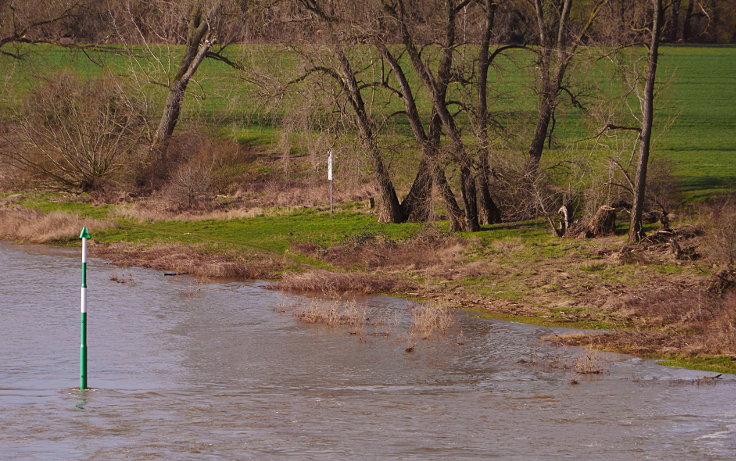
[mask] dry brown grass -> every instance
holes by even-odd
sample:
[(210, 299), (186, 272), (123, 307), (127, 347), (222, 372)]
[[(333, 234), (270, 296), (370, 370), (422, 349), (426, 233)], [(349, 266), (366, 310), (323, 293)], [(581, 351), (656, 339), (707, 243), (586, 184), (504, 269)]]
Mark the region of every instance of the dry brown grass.
[(378, 234), (361, 234), (353, 236), (334, 246), (327, 248), (308, 243), (294, 245), (294, 249), (300, 252), (320, 259), (342, 268), (353, 268), (357, 267), (369, 269), (394, 268), (421, 269), (437, 265), (445, 265), (455, 260), (467, 247), (468, 241), (451, 234), (441, 232), (429, 224), (413, 238), (402, 241), (395, 241)]
[(259, 253), (243, 253), (232, 250), (220, 250), (215, 253), (201, 246), (195, 246), (183, 244), (161, 244), (150, 247), (121, 243), (95, 244), (91, 250), (93, 254), (101, 255), (120, 265), (145, 267), (160, 270), (172, 271), (197, 277), (208, 278), (247, 279), (264, 279), (275, 278), (277, 274), (284, 267), (282, 261), (273, 256)]
[(705, 224), (706, 234), (703, 240), (702, 250), (705, 254), (706, 260), (716, 265), (727, 268), (736, 269), (736, 198), (730, 198), (722, 202), (711, 205), (700, 218)]
[(452, 308), (445, 304), (435, 303), (424, 303), (415, 305), (411, 307), (412, 320), (410, 332), (412, 337), (419, 337), (423, 339), (429, 339), (432, 335), (437, 334), (444, 336), (455, 323), (455, 319)]
[[(364, 304), (360, 304), (354, 300), (348, 301), (339, 299), (334, 301), (316, 300), (305, 306), (291, 307), (284, 305), (277, 306), (276, 311), (282, 313), (290, 311), (294, 317), (300, 322), (311, 324), (321, 324), (330, 327), (346, 327), (349, 333), (360, 337), (362, 342), (369, 336), (392, 337), (399, 341), (404, 341), (408, 344), (407, 353), (415, 349), (418, 340), (426, 340), (446, 337), (449, 331), (455, 323), (453, 310), (449, 306), (438, 304), (416, 304), (410, 307), (411, 322), (407, 323), (400, 322), (401, 311), (381, 311), (371, 310)], [(461, 332), (456, 342), (459, 346), (465, 341)]]
[(577, 374), (601, 374), (605, 369), (605, 362), (600, 353), (589, 348), (584, 355), (579, 356), (574, 360), (573, 369)]
[(181, 297), (188, 298), (194, 298), (200, 296), (201, 292), (201, 288), (191, 285), (185, 289), (180, 291), (179, 294)]
[(275, 287), (282, 290), (302, 292), (314, 292), (332, 296), (347, 293), (371, 294), (395, 292), (411, 288), (409, 284), (396, 279), (383, 275), (359, 272), (352, 272), (346, 273), (323, 270), (316, 270), (302, 273), (293, 273), (284, 275), (281, 281)]
[[(245, 187), (236, 192), (237, 196), (247, 197), (248, 201), (255, 206), (266, 207), (329, 207), (328, 186), (320, 170), (318, 175), (310, 179), (298, 180), (285, 180), (280, 176), (264, 181), (252, 181)], [(355, 184), (338, 179), (334, 186), (334, 194), (333, 199), (336, 204), (349, 201), (367, 201), (370, 197), (374, 197), (378, 194), (372, 182), (359, 182)]]
[(115, 227), (113, 221), (87, 218), (75, 214), (58, 211), (45, 214), (19, 206), (8, 208), (0, 208), (0, 238), (36, 243), (40, 243), (78, 239), (81, 230), (85, 225), (92, 231)]
[(361, 305), (354, 301), (345, 302), (341, 301), (328, 302), (320, 301), (313, 301), (307, 306), (296, 309), (293, 313), (294, 317), (300, 322), (314, 324), (323, 324), (331, 327), (342, 326), (348, 327), (351, 334), (356, 334), (365, 335), (367, 324), (368, 319), (366, 306)]
[(624, 330), (592, 335), (580, 334), (560, 335), (544, 338), (558, 344), (599, 347), (608, 350), (639, 355), (674, 355), (681, 356), (714, 355), (727, 355), (736, 356), (736, 294), (731, 294), (723, 298), (713, 297), (702, 292), (695, 294), (675, 294), (665, 298), (656, 295), (646, 300), (640, 300), (633, 305), (631, 300), (623, 305), (632, 312), (637, 312), (633, 324), (641, 330)]
[(154, 200), (148, 200), (144, 202), (139, 202), (129, 206), (116, 208), (112, 213), (114, 215), (138, 220), (151, 222), (176, 220), (181, 221), (225, 220), (249, 218), (265, 216), (274, 216), (291, 213), (294, 209), (269, 209), (260, 207), (221, 209), (181, 210), (169, 207), (165, 202)]

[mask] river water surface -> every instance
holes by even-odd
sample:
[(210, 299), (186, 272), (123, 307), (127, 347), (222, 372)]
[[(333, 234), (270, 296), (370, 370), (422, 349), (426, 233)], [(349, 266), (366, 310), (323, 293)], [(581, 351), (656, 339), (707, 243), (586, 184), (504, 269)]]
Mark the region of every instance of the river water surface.
[[(575, 348), (557, 348), (537, 340), (551, 329), (458, 316), (464, 339), (420, 342), (412, 353), (405, 352), (406, 343), (395, 339), (369, 336), (363, 341), (343, 330), (299, 323), (279, 306), (305, 304), (310, 300), (265, 289), (258, 283), (216, 283), (201, 285), (185, 277), (165, 277), (160, 271), (118, 268), (96, 258), (89, 262), (89, 384), (94, 390), (78, 391), (80, 269), (77, 251), (0, 244), (0, 459), (9, 459), (411, 459), (736, 459), (736, 379), (725, 375), (715, 384), (696, 385), (694, 379), (712, 374), (664, 367), (624, 355), (604, 355), (604, 374), (579, 376), (566, 366), (585, 351)], [(407, 310), (407, 301), (383, 297), (365, 299), (371, 310)]]

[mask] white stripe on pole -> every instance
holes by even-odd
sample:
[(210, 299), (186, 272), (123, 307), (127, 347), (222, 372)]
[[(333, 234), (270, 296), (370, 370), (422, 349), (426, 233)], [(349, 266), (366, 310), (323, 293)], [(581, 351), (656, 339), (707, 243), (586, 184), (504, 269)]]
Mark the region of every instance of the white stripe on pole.
[(329, 151), (328, 160), (328, 181), (332, 181), (333, 179), (333, 155), (332, 151)]
[(87, 240), (86, 238), (82, 238), (82, 263), (86, 263), (87, 261)]

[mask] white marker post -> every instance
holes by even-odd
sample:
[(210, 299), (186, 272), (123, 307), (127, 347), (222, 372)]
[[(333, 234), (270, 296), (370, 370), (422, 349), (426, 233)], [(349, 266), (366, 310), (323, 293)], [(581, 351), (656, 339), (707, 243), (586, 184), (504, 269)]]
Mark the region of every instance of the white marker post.
[(333, 213), (333, 155), (332, 151), (328, 151), (328, 172), (329, 192), (330, 208), (330, 212)]
[(87, 290), (86, 275), (87, 253), (87, 240), (91, 237), (85, 225), (80, 234), (82, 241), (82, 273), (81, 296), (81, 321), (80, 366), (80, 390), (87, 389), (87, 345), (86, 341), (87, 313)]

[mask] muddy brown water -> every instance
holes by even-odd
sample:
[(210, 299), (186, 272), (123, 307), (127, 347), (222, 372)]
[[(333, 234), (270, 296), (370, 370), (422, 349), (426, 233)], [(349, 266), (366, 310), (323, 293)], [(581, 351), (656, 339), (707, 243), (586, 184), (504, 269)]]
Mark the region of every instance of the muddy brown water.
[[(79, 266), (77, 251), (0, 243), (0, 459), (436, 459), (736, 459), (736, 378), (724, 375), (715, 385), (695, 385), (693, 380), (712, 374), (665, 367), (629, 356), (604, 354), (604, 374), (579, 376), (559, 364), (569, 363), (585, 352), (576, 348), (557, 348), (537, 340), (551, 329), (458, 316), (464, 345), (453, 338), (419, 343), (413, 353), (405, 352), (406, 343), (398, 339), (368, 336), (363, 342), (343, 329), (300, 324), (274, 307), (304, 304), (308, 299), (264, 289), (262, 283), (214, 283), (201, 285), (185, 277), (166, 277), (160, 272), (136, 268), (122, 269), (92, 258), (89, 275), (89, 383), (95, 390), (78, 391)], [(406, 311), (408, 301), (383, 297), (363, 299), (371, 311)]]

